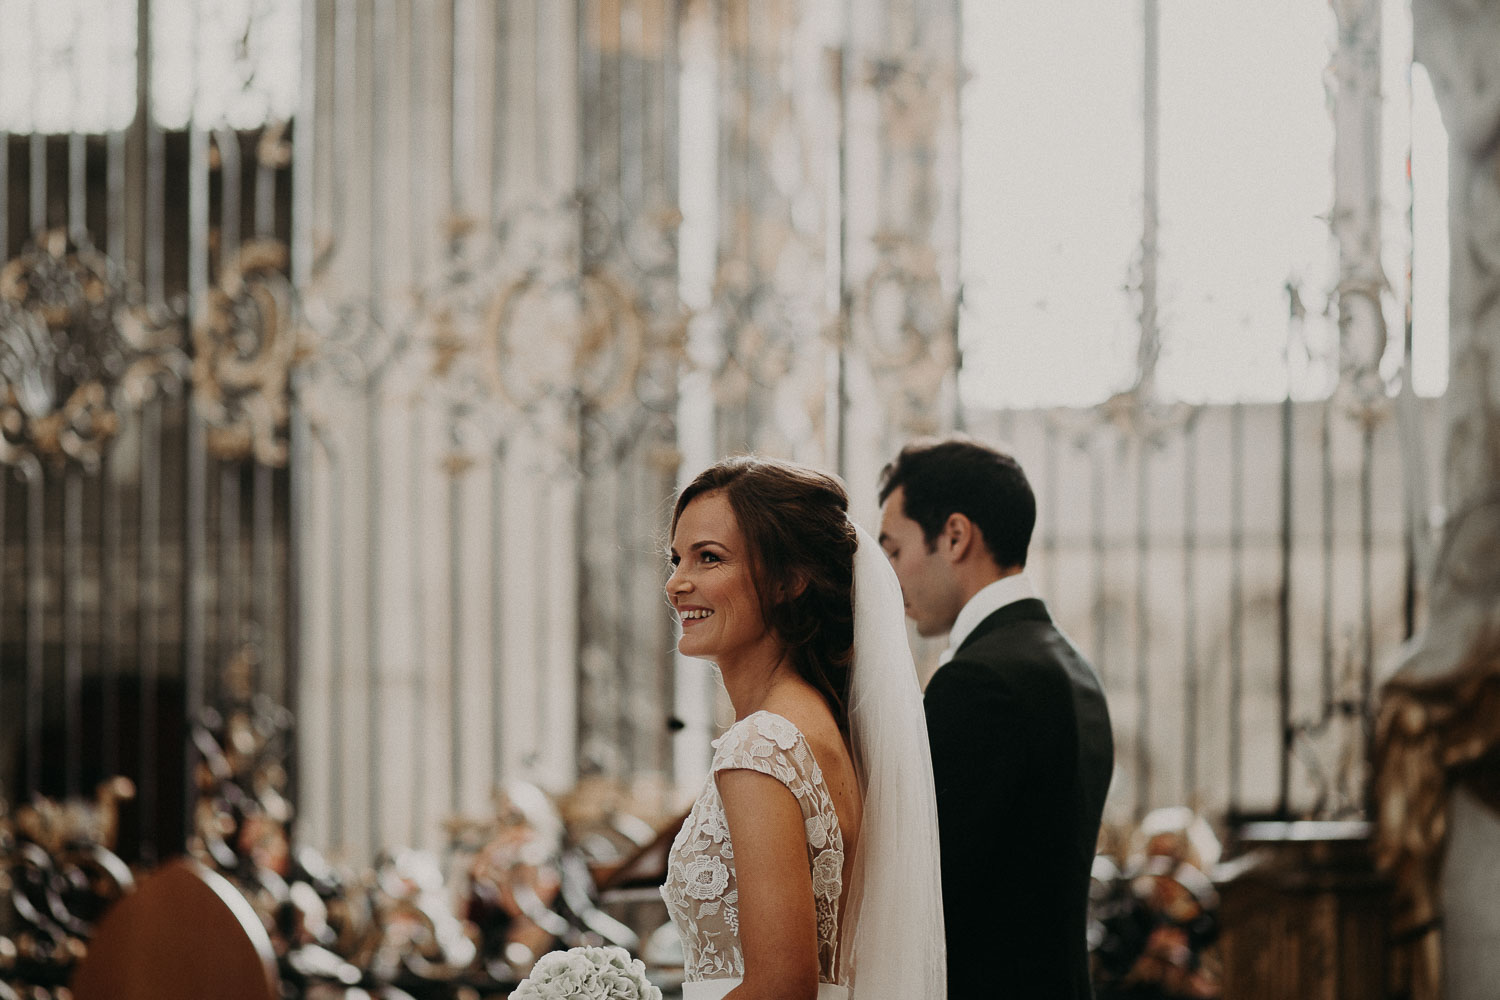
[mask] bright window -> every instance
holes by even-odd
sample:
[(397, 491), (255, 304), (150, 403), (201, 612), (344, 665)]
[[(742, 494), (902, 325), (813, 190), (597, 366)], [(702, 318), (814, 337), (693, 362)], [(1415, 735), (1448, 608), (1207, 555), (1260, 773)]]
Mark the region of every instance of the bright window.
[[(204, 128), (252, 128), (293, 115), (299, 92), (301, 4), (298, 0), (153, 0), (152, 11), (154, 117), (164, 129), (182, 129), (194, 118)], [(135, 119), (137, 107), (138, 7), (136, 0), (0, 0), (0, 131), (15, 133), (98, 133), (123, 130)]]
[[(1138, 350), (1144, 171), (1144, 22), (1141, 4), (1075, 0), (1054, 4), (995, 0), (964, 5), (964, 56), (972, 77), (963, 94), (962, 397), (969, 407), (1092, 405), (1133, 384)], [(1282, 0), (1243, 6), (1160, 0), (1157, 295), (1160, 338), (1157, 390), (1163, 398), (1201, 402), (1321, 397), (1331, 391), (1337, 369), (1336, 252), (1326, 219), (1333, 201), (1333, 123), (1325, 81), (1336, 29), (1327, 4)], [(1415, 259), (1413, 377), (1418, 392), (1434, 396), (1446, 388), (1446, 141), (1423, 72), (1410, 69), (1411, 19), (1403, 0), (1386, 0), (1383, 22), (1383, 261), (1391, 286), (1384, 303), (1389, 329), (1388, 376), (1400, 373), (1409, 246)], [(1289, 320), (1288, 282), (1296, 286), (1307, 315), (1298, 324)], [(1416, 194), (1411, 223), (1405, 162), (1412, 149)]]

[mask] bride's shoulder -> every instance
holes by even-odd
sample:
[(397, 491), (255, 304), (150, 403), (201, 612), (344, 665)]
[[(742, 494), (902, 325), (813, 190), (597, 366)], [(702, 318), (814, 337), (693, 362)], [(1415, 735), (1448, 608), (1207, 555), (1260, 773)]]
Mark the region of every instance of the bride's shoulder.
[(797, 742), (807, 740), (806, 734), (792, 719), (780, 713), (767, 709), (761, 709), (735, 721), (714, 745), (731, 745), (749, 740), (768, 739), (788, 750)]

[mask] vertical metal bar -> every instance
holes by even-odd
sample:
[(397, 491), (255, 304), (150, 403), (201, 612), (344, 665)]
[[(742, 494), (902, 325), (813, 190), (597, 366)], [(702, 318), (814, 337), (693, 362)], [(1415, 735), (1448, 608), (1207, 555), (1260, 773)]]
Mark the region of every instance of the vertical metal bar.
[(9, 255), (10, 203), (9, 197), (10, 177), (10, 132), (3, 128), (3, 123), (0, 123), (0, 259), (7, 259)]
[[(423, 806), (430, 801), (427, 782), (424, 776), (430, 762), (428, 741), (429, 707), (426, 683), (416, 683), (413, 692), (414, 703), (412, 731), (412, 741), (415, 763), (410, 800), (414, 805), (410, 818), (409, 843), (420, 844), (424, 840)], [(428, 667), (428, 657), (426, 620), (427, 604), (425, 586), (426, 573), (421, 560), (424, 552), (420, 531), (413, 530), (406, 533), (408, 545), (407, 560), (411, 569), (408, 575), (411, 586), (410, 604), (414, 610), (413, 651), (417, 667), (425, 674)], [(425, 454), (423, 410), (419, 407), (413, 413), (409, 424), (408, 455), (413, 462), (419, 462)], [(422, 509), (422, 475), (406, 476), (408, 488), (408, 507), (413, 516)]]
[(1360, 711), (1366, 718), (1366, 728), (1369, 729), (1369, 700), (1373, 692), (1373, 679), (1375, 655), (1373, 604), (1373, 504), (1374, 425), (1367, 420), (1362, 427), (1360, 489), (1360, 552), (1361, 574), (1360, 596), (1361, 604), (1361, 639)]
[[(1408, 54), (1405, 84), (1407, 123), (1407, 147), (1405, 153), (1405, 234), (1406, 239), (1404, 303), (1402, 337), (1403, 374), (1402, 401), (1412, 407), (1413, 424), (1420, 429), (1420, 417), (1413, 381), (1414, 342), (1415, 202), (1412, 144), (1412, 108), (1414, 91), (1411, 82), (1411, 65), (1416, 59), (1413, 52)], [(1417, 518), (1426, 515), (1412, 488), (1403, 489), (1403, 552), (1404, 564), (1403, 623), (1403, 640), (1410, 640), (1415, 634), (1419, 585)], [(1426, 468), (1424, 462), (1418, 475), (1407, 472), (1409, 479), (1415, 479), (1419, 490), (1425, 491), (1427, 481)]]
[[(848, 425), (847, 347), (852, 337), (852, 310), (853, 292), (848, 263), (850, 241), (849, 224), (850, 213), (848, 145), (849, 141), (848, 100), (853, 80), (850, 55), (851, 0), (844, 0), (842, 7), (841, 38), (833, 80), (834, 87), (836, 148), (834, 156), (834, 202), (829, 208), (837, 220), (836, 242), (830, 249), (836, 256), (836, 270), (832, 304), (837, 320), (834, 359), (836, 366), (832, 404), (834, 408), (834, 466), (839, 475), (847, 476)], [(720, 134), (716, 140), (716, 166), (723, 174), (723, 155), (726, 143), (722, 111), (717, 122)], [(716, 29), (719, 21), (716, 13), (710, 13)]]
[(164, 136), (155, 116), (152, 84), (154, 41), (152, 10), (154, 0), (139, 0), (137, 23), (138, 65), (137, 76), (137, 91), (141, 105), (138, 111), (139, 120), (144, 123), (146, 154), (146, 177), (143, 258), (145, 262), (145, 280), (148, 302), (154, 305), (162, 303), (165, 296), (165, 147)]
[(107, 778), (119, 773), (120, 732), (119, 675), (118, 655), (122, 637), (121, 591), (124, 583), (121, 573), (121, 539), (120, 496), (114, 473), (114, 453), (111, 448), (103, 455), (100, 476), (101, 505), (100, 510), (101, 539), (100, 588), (103, 603), (99, 634), (101, 709), (101, 776)]
[(1090, 495), (1092, 528), (1091, 543), (1093, 562), (1093, 597), (1094, 663), (1102, 679), (1106, 677), (1109, 657), (1106, 565), (1107, 555), (1106, 530), (1106, 508), (1108, 501), (1105, 488), (1105, 474), (1102, 450), (1092, 439), (1089, 443), (1091, 483)]
[(140, 678), (140, 753), (138, 777), (138, 795), (142, 860), (149, 863), (157, 860), (156, 821), (158, 786), (157, 754), (158, 710), (158, 685), (160, 665), (159, 611), (160, 607), (160, 455), (162, 426), (161, 399), (151, 398), (144, 405), (141, 418), (139, 540), (139, 594), (138, 654)]
[(344, 781), (345, 703), (344, 694), (347, 690), (347, 666), (343, 629), (345, 618), (341, 605), (345, 596), (344, 577), (344, 518), (339, 508), (341, 500), (347, 496), (342, 462), (331, 441), (325, 439), (324, 448), (329, 461), (330, 488), (328, 498), (329, 549), (327, 556), (330, 572), (329, 609), (330, 649), (330, 677), (328, 702), (330, 755), (329, 764), (329, 784), (330, 844), (337, 848), (346, 848), (344, 820)]
[(37, 458), (28, 454), (18, 468), (27, 482), (27, 565), (28, 580), (26, 606), (27, 636), (25, 697), (26, 769), (25, 794), (17, 798), (26, 799), (42, 792), (42, 762), (45, 698), (44, 675), (44, 620), (46, 593), (44, 496), (44, 470)]
[(35, 238), (45, 231), (48, 225), (47, 198), (47, 179), (48, 163), (47, 136), (39, 130), (30, 136), (30, 220), (31, 236)]
[(226, 265), (236, 262), (241, 242), (241, 206), (242, 178), (241, 149), (238, 135), (233, 129), (225, 128), (214, 131), (213, 142), (219, 153), (221, 185), (220, 216), (220, 235), (218, 263), (221, 272)]
[[(255, 627), (257, 643), (260, 649), (259, 676), (251, 677), (252, 689), (273, 696), (272, 679), (281, 677), (284, 662), (282, 648), (288, 634), (281, 626), (282, 617), (277, 608), (276, 595), (279, 590), (275, 579), (273, 470), (257, 461), (252, 464), (252, 514), (250, 623)], [(289, 531), (298, 530), (296, 521), (289, 524)]]
[[(86, 217), (86, 138), (82, 133), (75, 131), (69, 135), (68, 145), (69, 167), (68, 223), (69, 237), (80, 246), (89, 240)], [(75, 82), (78, 75), (74, 72)]]
[(664, 65), (660, 80), (662, 91), (663, 125), (660, 140), (661, 146), (660, 155), (665, 200), (667, 204), (677, 205), (679, 190), (679, 162), (676, 154), (681, 145), (678, 134), (680, 109), (679, 91), (681, 66), (680, 39), (681, 12), (678, 0), (667, 0), (663, 28), (665, 55)]
[[(88, 239), (86, 212), (86, 139), (76, 120), (77, 113), (82, 106), (81, 87), (81, 74), (78, 67), (74, 66), (70, 75), (72, 86), (71, 102), (74, 119), (68, 142), (68, 165), (69, 177), (68, 200), (68, 233), (76, 245), (83, 245)], [(74, 17), (71, 43), (74, 53), (80, 50), (81, 17)]]
[[(577, 443), (577, 468), (572, 529), (578, 550), (574, 560), (578, 568), (576, 592), (578, 596), (574, 620), (580, 646), (587, 644), (595, 609), (594, 575), (584, 570), (588, 525), (588, 483), (585, 457), (589, 450), (588, 438), (589, 426), (576, 395), (567, 415), (575, 421), (579, 431)], [(586, 763), (590, 730), (596, 718), (595, 692), (590, 685), (584, 658), (581, 654), (576, 660), (574, 674), (576, 715), (577, 719), (573, 751), (574, 759), (581, 767)], [(548, 683), (538, 685), (539, 701), (547, 696)], [(537, 562), (544, 573), (548, 560), (542, 559)], [(549, 506), (544, 495), (541, 507), (545, 511)]]
[[(29, 238), (36, 239), (46, 227), (46, 138), (44, 126), (38, 107), (41, 74), (34, 71), (30, 81), (29, 108), (31, 115), (29, 149), (30, 155), (29, 188)], [(41, 38), (38, 18), (39, 4), (33, 2), (27, 5), (30, 34), (33, 39)], [(41, 46), (35, 46), (32, 51), (39, 53)]]
[(364, 586), (368, 672), (365, 711), (368, 737), (366, 815), (367, 832), (372, 850), (381, 846), (379, 823), (383, 808), (381, 779), (383, 762), (380, 733), (381, 686), (383, 679), (383, 653), (379, 603), (381, 579), (380, 549), (382, 538), (381, 468), (378, 437), (380, 414), (377, 377), (373, 376), (365, 385), (365, 485), (366, 513)]
[[(367, 507), (367, 528), (365, 536), (365, 595), (367, 659), (369, 674), (365, 708), (369, 750), (367, 765), (366, 826), (371, 849), (381, 846), (380, 819), (383, 812), (382, 779), (383, 757), (380, 734), (381, 685), (384, 679), (383, 651), (380, 610), (382, 517), (382, 472), (379, 433), (381, 412), (380, 399), (381, 369), (371, 369), (365, 384), (365, 492)], [(370, 237), (368, 277), (372, 296), (377, 304), (379, 291), (383, 286), (384, 131), (381, 127), (387, 102), (386, 67), (391, 51), (390, 0), (379, 0), (374, 6), (368, 113), (372, 153), (370, 167)], [(376, 350), (385, 350), (383, 342)]]
[[(538, 537), (547, 539), (558, 537), (553, 520), (554, 508), (551, 501), (556, 484), (557, 473), (549, 471), (537, 479), (536, 491), (542, 494), (542, 522)], [(552, 721), (552, 686), (547, 665), (552, 660), (544, 655), (542, 672), (536, 687), (536, 716), (541, 722), (538, 732), (544, 735)], [(549, 625), (555, 623), (554, 603), (549, 598), (553, 591), (553, 566), (550, 559), (542, 558), (536, 560), (536, 592), (542, 595)], [(579, 693), (582, 689), (577, 680), (581, 675), (582, 657), (578, 655), (573, 698), (577, 711), (574, 757), (575, 762), (583, 759), (576, 748), (582, 743), (583, 721), (586, 708)], [(576, 620), (580, 622), (585, 612), (584, 592), (581, 582), (576, 591), (579, 596)], [(531, 753), (532, 762), (524, 766), (533, 773), (527, 777), (534, 777), (537, 766), (535, 760), (539, 754)], [(582, 523), (581, 506), (575, 517), (575, 531)], [(581, 530), (575, 537), (576, 544), (582, 545), (583, 536)], [(581, 473), (576, 480), (580, 487), (584, 481)], [(580, 630), (578, 634), (580, 643), (584, 633)]]
[[(356, 163), (353, 117), (357, 87), (356, 66), (357, 36), (356, 27), (358, 7), (354, 0), (337, 0), (333, 13), (333, 71), (334, 77), (333, 110), (330, 126), (334, 131), (334, 147), (331, 151), (337, 162)], [(342, 234), (349, 232), (349, 196), (346, 185), (335, 176), (328, 196), (331, 201), (332, 232)]]
[(1243, 626), (1244, 610), (1243, 606), (1244, 504), (1244, 404), (1236, 401), (1230, 409), (1230, 581), (1228, 635), (1229, 678), (1228, 691), (1228, 717), (1229, 811), (1231, 815), (1237, 814), (1242, 806), (1242, 770)]
[[(621, 205), (643, 206), (645, 191), (644, 177), (636, 127), (640, 121), (628, 121), (630, 110), (644, 111), (647, 107), (645, 96), (641, 89), (643, 75), (640, 70), (642, 58), (632, 54), (645, 52), (639, 34), (626, 38), (627, 25), (640, 26), (639, 10), (633, 18), (626, 18), (626, 8), (632, 0), (619, 0), (614, 4), (616, 49), (614, 54), (615, 70), (615, 85), (605, 97), (610, 103), (617, 127), (615, 156), (616, 176), (605, 181), (614, 180)], [(625, 219), (614, 220), (623, 226)]]
[[(304, 148), (304, 155), (292, 157), (291, 267), (294, 287), (303, 289), (311, 279), (313, 249), (312, 244), (316, 193), (316, 176), (314, 169), (318, 151), (317, 133), (321, 124), (317, 119), (318, 92), (319, 12), (325, 5), (317, 0), (302, 3), (301, 46), (302, 52), (300, 77), (301, 85), (300, 103), (296, 113), (295, 141)], [(295, 526), (289, 535), (296, 536)]]
[(449, 103), (447, 146), (449, 174), (449, 210), (454, 217), (462, 216), (464, 202), (460, 159), (464, 150), (464, 140), (467, 134), (467, 121), (459, 109), (466, 108), (464, 88), (466, 81), (459, 68), (468, 64), (460, 58), (461, 43), (458, 35), (457, 0), (448, 0), (446, 27), (448, 34), (448, 80), (447, 95)]
[(1160, 144), (1158, 137), (1158, 84), (1160, 76), (1159, 37), (1161, 32), (1161, 11), (1157, 0), (1144, 0), (1142, 31), (1143, 68), (1142, 73), (1142, 231), (1140, 235), (1140, 344), (1137, 350), (1137, 376), (1143, 396), (1150, 397), (1157, 367), (1157, 275), (1158, 190), (1157, 163)]
[(1197, 435), (1198, 422), (1195, 416), (1184, 429), (1184, 497), (1183, 561), (1184, 623), (1184, 720), (1183, 743), (1184, 767), (1184, 801), (1190, 808), (1199, 809), (1198, 745), (1199, 741), (1199, 664), (1197, 648), (1197, 587), (1196, 568), (1198, 533)]
[[(492, 781), (497, 787), (504, 778), (503, 746), (507, 731), (504, 721), (505, 693), (505, 662), (503, 646), (503, 617), (504, 613), (503, 586), (505, 567), (502, 527), (505, 521), (503, 513), (504, 478), (501, 471), (506, 449), (503, 443), (491, 453), (489, 540), (489, 558), (491, 569), (490, 622), (491, 696), (491, 729), (492, 733), (491, 756)], [(550, 606), (547, 594), (542, 594), (542, 607)]]
[[(615, 604), (614, 620), (604, 623), (610, 634), (609, 641), (615, 656), (617, 693), (614, 703), (614, 746), (621, 752), (618, 760), (619, 774), (623, 777), (633, 774), (638, 762), (636, 754), (636, 735), (631, 724), (631, 704), (635, 691), (632, 675), (634, 666), (632, 645), (630, 641), (628, 612), (631, 592), (626, 540), (629, 536), (630, 509), (628, 488), (630, 463), (620, 457), (626, 454), (626, 448), (622, 445), (608, 448), (601, 452), (615, 460), (604, 473), (614, 479), (615, 495), (615, 516), (611, 519)], [(596, 620), (593, 627), (598, 628), (600, 623)]]
[[(533, 183), (541, 187), (549, 178), (547, 152), (550, 148), (551, 116), (546, 105), (547, 87), (543, 84), (553, 81), (548, 63), (549, 49), (542, 39), (544, 16), (544, 5), (536, 4), (533, 9), (531, 17), (531, 41), (533, 49), (532, 57), (535, 75), (532, 91), (533, 119), (535, 123), (534, 170)], [(577, 27), (580, 43), (587, 35), (581, 22)], [(455, 185), (455, 199), (458, 192)]]
[(1293, 573), (1293, 519), (1294, 457), (1293, 404), (1289, 393), (1281, 402), (1281, 484), (1280, 541), (1281, 577), (1278, 595), (1278, 721), (1281, 739), (1279, 757), (1277, 815), (1284, 819), (1290, 818), (1290, 769), (1294, 735), (1292, 722), (1291, 597)]
[[(6, 621), (5, 617), (6, 575), (8, 571), (10, 549), (7, 536), (7, 515), (6, 510), (10, 476), (7, 465), (0, 464), (0, 664), (8, 660), (4, 643), (8, 637), (5, 629)], [(0, 713), (6, 709), (4, 699), (6, 692), (4, 683), (0, 683)], [(3, 252), (3, 237), (0, 237), (0, 252)], [(0, 141), (5, 138), (0, 133)]]
[(237, 461), (219, 461), (219, 561), (218, 575), (219, 601), (216, 662), (207, 689), (208, 697), (216, 699), (224, 694), (216, 677), (232, 659), (244, 638), (240, 625), (242, 560), (241, 556), (240, 469)]
[(83, 484), (81, 471), (71, 464), (64, 475), (63, 520), (64, 667), (63, 730), (65, 745), (65, 795), (70, 798), (79, 795), (82, 788), (83, 694), (82, 605), (79, 589), (83, 579)]
[[(1143, 146), (1142, 158), (1143, 212), (1142, 220), (1139, 337), (1137, 356), (1137, 391), (1141, 400), (1149, 402), (1153, 399), (1156, 365), (1159, 348), (1157, 266), (1158, 262), (1159, 208), (1159, 55), (1160, 13), (1158, 0), (1143, 0), (1142, 48), (1143, 52), (1142, 124)], [(1144, 712), (1148, 693), (1143, 689), (1139, 694)], [(1141, 471), (1145, 476), (1145, 457), (1143, 452)], [(1144, 623), (1146, 614), (1139, 615)], [(1139, 582), (1144, 587), (1144, 575)]]
[[(427, 107), (426, 73), (429, 67), (425, 46), (424, 17), (414, 9), (409, 19), (410, 32), (409, 87), (407, 115), (410, 125), (407, 200), (413, 207), (413, 224), (425, 227), (430, 225), (426, 177), (431, 150), (422, 133), (428, 125), (428, 116), (418, 111)], [(410, 274), (423, 275), (429, 232), (414, 233), (410, 243)], [(508, 114), (506, 106), (497, 104), (497, 114)]]
[[(257, 154), (256, 160), (253, 217), (254, 235), (259, 238), (273, 237), (275, 233), (277, 166)], [(309, 46), (313, 44), (310, 39), (303, 43)], [(305, 81), (303, 86), (311, 86), (311, 81)], [(309, 148), (313, 144), (309, 141)]]
[(1149, 562), (1150, 523), (1149, 518), (1150, 441), (1143, 435), (1137, 442), (1138, 458), (1136, 549), (1137, 570), (1136, 587), (1136, 711), (1136, 817), (1142, 818), (1151, 807), (1151, 758), (1149, 734), (1150, 722), (1151, 688), (1149, 674), (1150, 653)]
[(125, 204), (125, 176), (126, 144), (125, 133), (121, 130), (112, 130), (107, 136), (106, 191), (106, 242), (107, 254), (115, 264), (123, 266), (125, 262), (126, 245)]
[[(456, 813), (460, 810), (461, 796), (462, 740), (461, 734), (463, 697), (461, 644), (463, 615), (461, 606), (462, 584), (461, 562), (462, 544), (462, 502), (458, 471), (452, 468), (448, 473), (447, 494), (449, 594), (449, 752), (449, 809)], [(449, 442), (457, 446), (457, 414), (449, 412)]]
[(1322, 523), (1322, 602), (1321, 675), (1322, 717), (1326, 719), (1334, 709), (1335, 696), (1334, 631), (1334, 615), (1335, 483), (1332, 453), (1332, 422), (1334, 414), (1334, 403), (1330, 400), (1324, 403), (1320, 439), (1321, 449)]
[(1059, 528), (1058, 506), (1062, 494), (1059, 487), (1058, 432), (1051, 420), (1042, 415), (1044, 423), (1044, 442), (1042, 479), (1044, 490), (1042, 536), (1042, 547), (1045, 577), (1043, 581), (1043, 593), (1052, 599), (1061, 594), (1058, 584), (1060, 573), (1058, 564)]
[[(304, 375), (294, 368), (290, 385), (292, 401), (289, 431), (289, 487), (285, 613), (285, 651), (281, 672), (282, 700), (294, 719), (301, 720), (300, 674), (301, 654), (302, 563), (301, 540), (309, 506), (308, 474), (311, 464), (310, 431), (300, 399)], [(295, 288), (306, 288), (312, 274), (312, 233), (314, 225), (318, 121), (319, 12), (325, 6), (317, 0), (302, 3), (301, 40), (301, 95), (296, 120), (295, 142), (303, 145), (305, 155), (292, 157), (291, 272)], [(299, 763), (298, 726), (293, 726), (287, 736), (288, 793), (294, 803), (300, 801), (301, 771)]]
[[(185, 724), (190, 727), (201, 718), (206, 702), (208, 664), (205, 628), (205, 609), (199, 595), (199, 581), (206, 564), (207, 536), (207, 459), (204, 421), (190, 397), (185, 408), (186, 433), (184, 518), (182, 527), (184, 560), (183, 572)], [(210, 222), (208, 133), (196, 121), (196, 107), (189, 122), (188, 219), (188, 290), (191, 316), (203, 301), (209, 284), (209, 226)], [(190, 743), (184, 752), (184, 830), (193, 830), (196, 756)], [(199, 37), (196, 7), (193, 22), (193, 38)]]
[[(282, 616), (283, 628), (275, 630), (277, 640), (283, 643), (278, 686), (270, 689), (277, 694), (293, 720), (301, 719), (301, 699), (299, 690), (302, 592), (300, 539), (306, 523), (305, 514), (307, 508), (305, 469), (308, 463), (307, 431), (300, 407), (296, 403), (294, 374), (292, 410), (289, 417), (288, 506), (286, 541), (285, 592)], [(299, 802), (301, 768), (299, 763), (298, 726), (292, 725), (286, 734), (287, 795), (293, 803)]]
[(493, 24), (492, 48), (494, 53), (494, 71), (492, 101), (492, 113), (494, 124), (491, 135), (491, 223), (499, 221), (503, 208), (506, 144), (506, 132), (511, 120), (507, 75), (509, 70), (508, 49), (510, 42), (510, 3), (506, 0), (497, 0)]

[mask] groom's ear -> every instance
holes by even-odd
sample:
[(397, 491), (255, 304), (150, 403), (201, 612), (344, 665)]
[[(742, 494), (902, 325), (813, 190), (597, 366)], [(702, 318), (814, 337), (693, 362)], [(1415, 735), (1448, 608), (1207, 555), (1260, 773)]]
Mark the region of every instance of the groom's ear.
[(951, 565), (966, 560), (979, 544), (978, 529), (966, 515), (956, 512), (949, 515), (938, 538), (938, 550)]

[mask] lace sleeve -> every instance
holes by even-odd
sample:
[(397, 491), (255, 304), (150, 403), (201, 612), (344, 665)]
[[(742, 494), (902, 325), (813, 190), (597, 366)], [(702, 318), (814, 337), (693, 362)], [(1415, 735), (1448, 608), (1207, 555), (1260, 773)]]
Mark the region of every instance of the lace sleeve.
[(757, 712), (736, 724), (720, 741), (711, 767), (715, 778), (725, 770), (746, 769), (768, 775), (785, 785), (796, 799), (803, 817), (819, 941), (820, 974), (824, 981), (833, 982), (838, 942), (838, 908), (842, 895), (845, 856), (843, 838), (835, 808), (820, 769), (803, 734), (789, 720), (769, 712)]
[(797, 798), (805, 818), (816, 809), (817, 803), (811, 801), (811, 789), (822, 785), (822, 774), (801, 732), (788, 719), (766, 712), (758, 712), (741, 721), (731, 728), (719, 742), (712, 766), (714, 776), (725, 770), (741, 769), (754, 770), (774, 778), (788, 787)]

